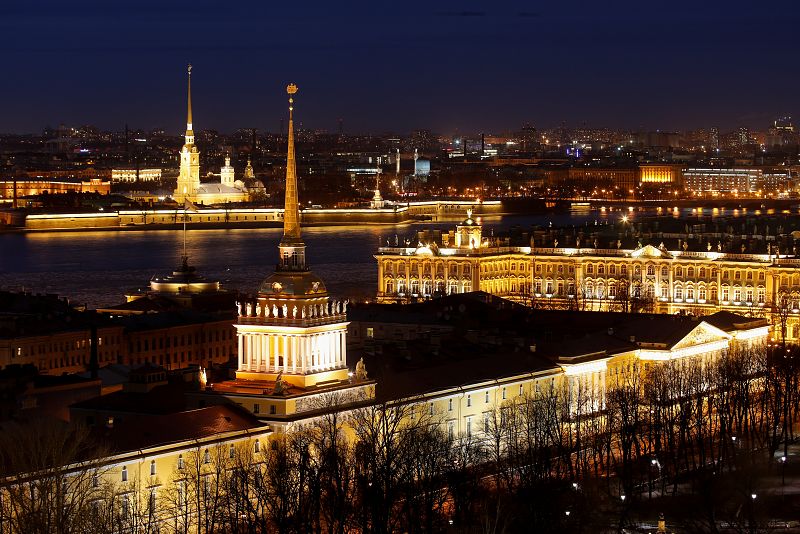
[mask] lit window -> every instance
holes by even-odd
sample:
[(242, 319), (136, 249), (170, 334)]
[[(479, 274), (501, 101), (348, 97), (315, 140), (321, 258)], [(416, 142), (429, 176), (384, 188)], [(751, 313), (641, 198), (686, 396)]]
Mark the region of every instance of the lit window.
[(374, 338), (374, 328), (372, 327), (368, 327), (366, 330), (366, 337), (370, 339)]

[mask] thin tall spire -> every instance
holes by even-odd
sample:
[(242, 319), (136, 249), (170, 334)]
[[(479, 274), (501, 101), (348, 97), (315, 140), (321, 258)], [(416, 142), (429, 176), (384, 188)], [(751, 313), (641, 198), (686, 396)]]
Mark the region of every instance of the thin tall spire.
[[(188, 66), (188, 77), (187, 100), (187, 125), (186, 132), (187, 144), (193, 144), (193, 129), (192, 125), (193, 121), (192, 116), (191, 85), (191, 78), (192, 66), (190, 63)], [(192, 141), (189, 140), (192, 138)]]
[(282, 244), (293, 244), (301, 242), (301, 232), (299, 220), (298, 187), (296, 169), (294, 140), (293, 123), (293, 95), (297, 93), (298, 89), (296, 85), (292, 83), (287, 86), (287, 93), (289, 96), (289, 115), (288, 138), (285, 195), (284, 230)]

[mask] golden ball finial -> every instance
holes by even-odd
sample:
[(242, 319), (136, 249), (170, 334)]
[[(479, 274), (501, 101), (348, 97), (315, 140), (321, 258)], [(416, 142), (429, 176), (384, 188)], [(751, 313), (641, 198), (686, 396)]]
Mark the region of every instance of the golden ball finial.
[(287, 94), (292, 95), (298, 92), (298, 88), (294, 83), (290, 83), (287, 87)]

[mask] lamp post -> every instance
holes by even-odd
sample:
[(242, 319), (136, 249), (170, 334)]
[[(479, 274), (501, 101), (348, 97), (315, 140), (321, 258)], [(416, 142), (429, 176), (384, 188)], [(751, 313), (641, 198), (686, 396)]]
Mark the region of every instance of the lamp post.
[(782, 486), (785, 486), (785, 469), (787, 458), (785, 455), (780, 458), (780, 460), (782, 468)]

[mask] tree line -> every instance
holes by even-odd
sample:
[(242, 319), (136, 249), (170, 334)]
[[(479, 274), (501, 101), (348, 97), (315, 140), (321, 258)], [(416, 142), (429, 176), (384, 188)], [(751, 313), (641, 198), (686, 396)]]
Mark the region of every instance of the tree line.
[(663, 504), (693, 496), (681, 519), (690, 530), (714, 532), (721, 520), (748, 530), (763, 520), (753, 502), (765, 475), (787, 451), (798, 419), (798, 347), (779, 345), (740, 346), (711, 358), (699, 356), (664, 362), (633, 362), (606, 376), (606, 388), (591, 380), (553, 381), (489, 409), (463, 433), (453, 432), (446, 415), (434, 412), (428, 403), (378, 403), (346, 413), (331, 409), (341, 401), (334, 392), (322, 398), (320, 417), (262, 442), (251, 441), (187, 450), (171, 472), (122, 482), (106, 475), (105, 452), (86, 429), (70, 426), (12, 425), (0, 436), (0, 465), (24, 477), (6, 481), (0, 493), (0, 532), (113, 533), (234, 533), (465, 532), (595, 532), (632, 521), (638, 508), (654, 497)]

